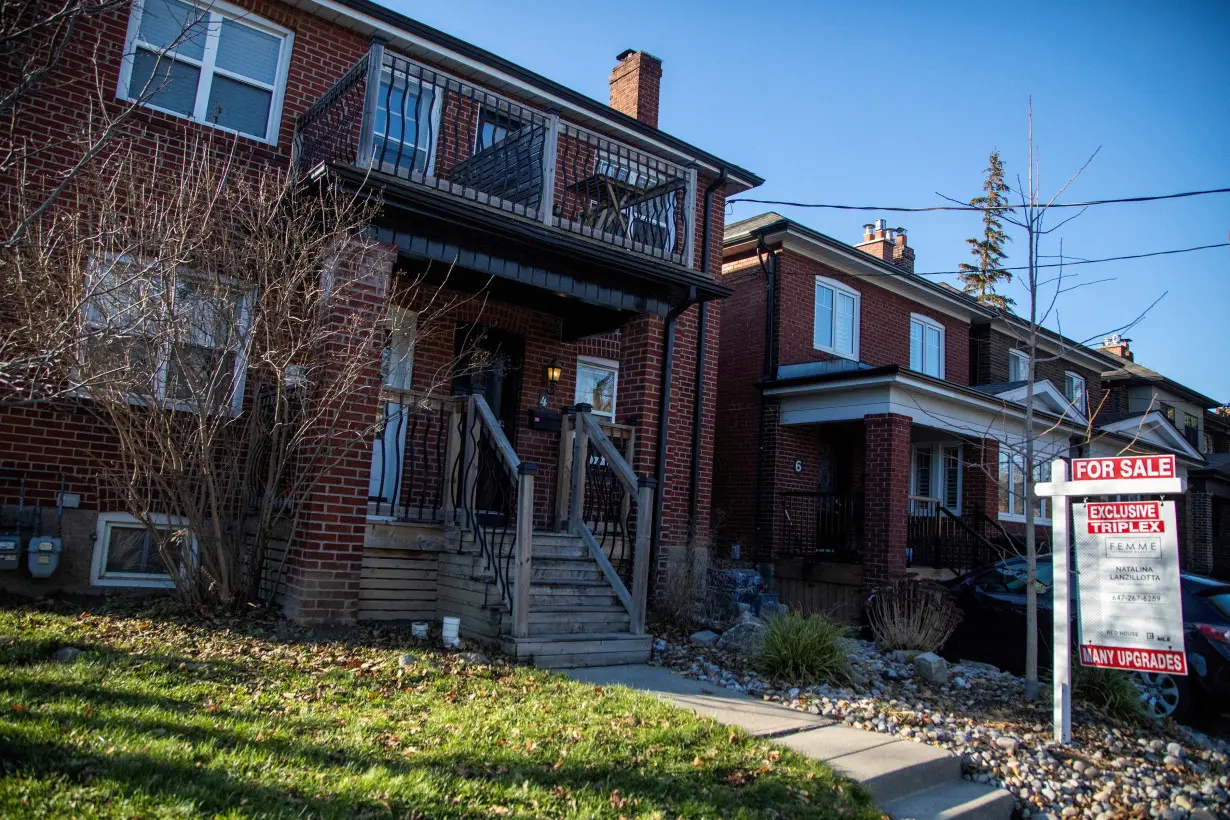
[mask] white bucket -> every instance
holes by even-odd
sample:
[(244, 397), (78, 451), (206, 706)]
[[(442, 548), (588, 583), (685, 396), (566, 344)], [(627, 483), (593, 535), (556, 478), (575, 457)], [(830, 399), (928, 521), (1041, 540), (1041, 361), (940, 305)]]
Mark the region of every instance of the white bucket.
[(442, 639), (444, 647), (449, 648), (455, 648), (460, 646), (461, 642), (459, 636), (460, 618), (449, 616), (442, 619), (443, 626), (442, 633)]
[(426, 639), (428, 636), (428, 632), (429, 626), (427, 622), (412, 622), (412, 634), (415, 639)]

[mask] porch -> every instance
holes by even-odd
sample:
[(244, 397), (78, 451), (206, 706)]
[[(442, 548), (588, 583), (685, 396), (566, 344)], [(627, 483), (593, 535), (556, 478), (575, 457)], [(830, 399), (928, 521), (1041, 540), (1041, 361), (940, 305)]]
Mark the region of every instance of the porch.
[(301, 171), (360, 168), (375, 186), (392, 185), (478, 207), (526, 226), (531, 224), (590, 243), (678, 267), (693, 268), (697, 194), (697, 173), (684, 158), (646, 151), (612, 139), (582, 125), (562, 120), (554, 110), (541, 110), (412, 59), (376, 42), (342, 79), (297, 121), (295, 160)]

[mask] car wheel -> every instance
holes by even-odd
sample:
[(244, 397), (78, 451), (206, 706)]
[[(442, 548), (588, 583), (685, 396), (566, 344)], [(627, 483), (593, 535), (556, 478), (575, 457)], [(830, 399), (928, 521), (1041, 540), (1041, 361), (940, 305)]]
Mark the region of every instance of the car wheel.
[(1190, 706), (1190, 695), (1186, 680), (1166, 673), (1150, 673), (1140, 672), (1137, 682), (1142, 692), (1141, 699), (1146, 715), (1154, 719), (1160, 720), (1168, 717), (1180, 720), (1186, 717)]

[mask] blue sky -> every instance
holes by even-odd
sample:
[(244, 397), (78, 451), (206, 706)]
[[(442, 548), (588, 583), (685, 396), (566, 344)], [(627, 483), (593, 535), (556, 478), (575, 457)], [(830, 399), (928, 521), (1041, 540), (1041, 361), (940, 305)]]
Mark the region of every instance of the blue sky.
[[(942, 205), (936, 191), (965, 200), (977, 193), (990, 149), (999, 149), (1011, 176), (1027, 171), (1027, 99), (1031, 94), (1044, 193), (1060, 185), (1100, 146), (1100, 153), (1065, 196), (1070, 202), (1230, 186), (1230, 2), (965, 3), (651, 2), (591, 3), (382, 0), (392, 7), (605, 102), (614, 56), (627, 47), (649, 51), (664, 60), (660, 127), (763, 176), (767, 183), (747, 196), (797, 201), (889, 205)], [(1138, 361), (1223, 402), (1230, 402), (1227, 332), (1230, 328), (1230, 247), (1173, 256), (1082, 266), (1072, 283), (1115, 277), (1060, 297), (1058, 318), (1065, 335), (1082, 340), (1128, 322), (1164, 292), (1162, 302), (1128, 333)], [(1089, 210), (1046, 241), (1042, 252), (1073, 257), (1096, 258), (1225, 242), (1230, 231), (1230, 194), (1151, 204), (1105, 206)], [(969, 256), (964, 240), (980, 231), (978, 214), (881, 214), (907, 229), (919, 271), (951, 271)], [(805, 224), (845, 241), (857, 241), (876, 213), (778, 209)], [(757, 214), (766, 206), (736, 205), (729, 221)], [(1009, 245), (1010, 264), (1024, 264), (1024, 241)], [(1023, 303), (1023, 292), (1011, 285), (1004, 291)]]

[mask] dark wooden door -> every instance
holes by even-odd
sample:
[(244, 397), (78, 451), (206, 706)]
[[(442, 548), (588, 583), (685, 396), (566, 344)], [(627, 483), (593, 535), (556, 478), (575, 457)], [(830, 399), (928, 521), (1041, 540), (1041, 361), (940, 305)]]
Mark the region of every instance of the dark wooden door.
[[(525, 342), (520, 335), (480, 325), (465, 325), (458, 328), (455, 334), (454, 356), (457, 365), (452, 383), (453, 393), (467, 395), (481, 390), (506, 437), (515, 449), (520, 411)], [(502, 479), (506, 472), (497, 452), (485, 443), (479, 446), (479, 479), (476, 486), (476, 505), (478, 510), (503, 515), (511, 514), (515, 506), (515, 493), (510, 492), (508, 482)]]

